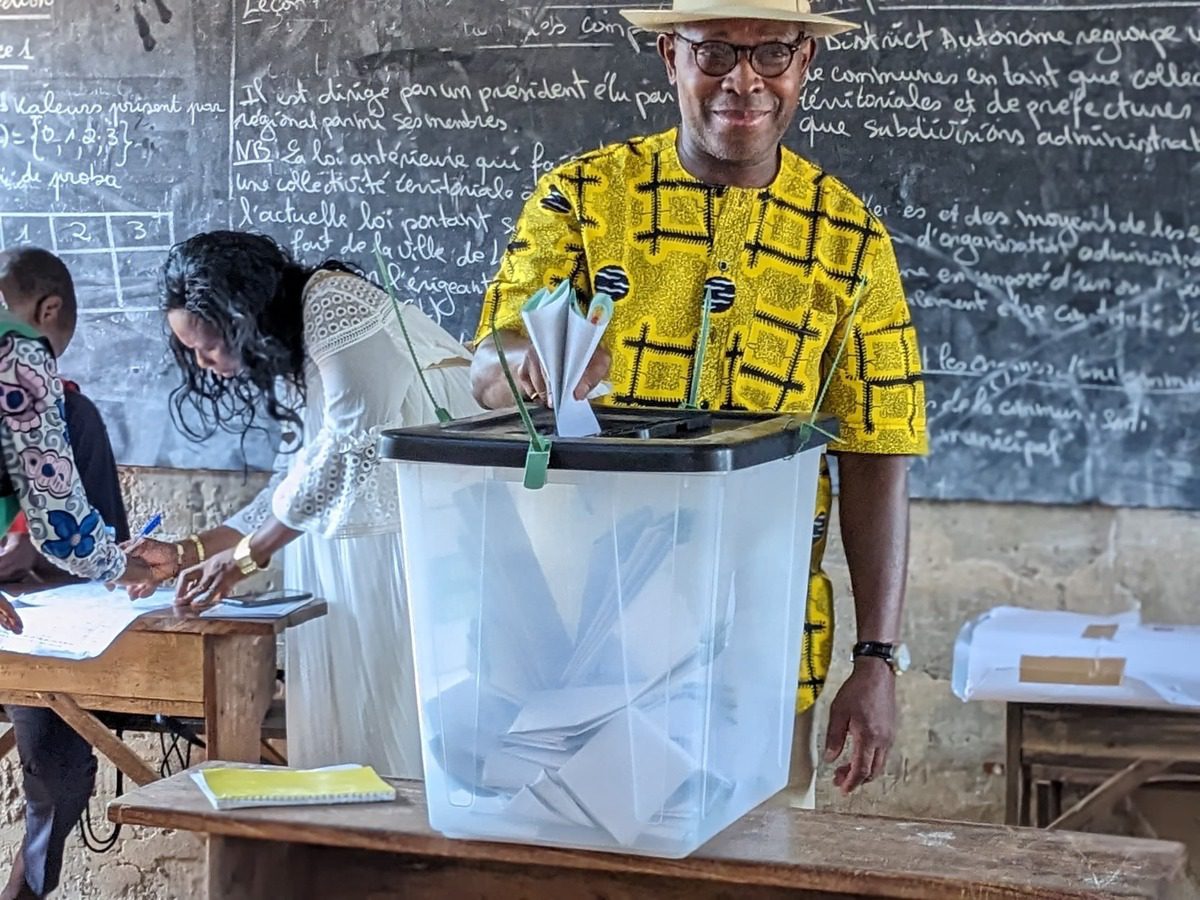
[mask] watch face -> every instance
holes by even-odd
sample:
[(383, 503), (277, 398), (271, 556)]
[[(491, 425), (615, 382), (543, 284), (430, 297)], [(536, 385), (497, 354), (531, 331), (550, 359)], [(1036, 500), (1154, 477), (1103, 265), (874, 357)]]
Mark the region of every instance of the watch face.
[(893, 660), (895, 668), (898, 673), (906, 672), (910, 668), (911, 662), (911, 657), (906, 644), (900, 643), (895, 646), (893, 650)]

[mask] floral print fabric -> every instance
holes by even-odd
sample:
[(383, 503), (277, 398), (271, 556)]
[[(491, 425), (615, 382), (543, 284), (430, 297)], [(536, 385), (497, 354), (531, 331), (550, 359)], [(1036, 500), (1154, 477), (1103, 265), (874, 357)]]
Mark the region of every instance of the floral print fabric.
[(4, 323), (0, 320), (0, 441), (7, 489), (15, 493), (26, 516), (31, 540), (49, 560), (78, 577), (112, 581), (124, 571), (126, 557), (106, 530), (102, 516), (91, 506), (80, 481), (65, 424), (62, 386), (53, 356), (44, 342), (11, 330), (3, 332)]

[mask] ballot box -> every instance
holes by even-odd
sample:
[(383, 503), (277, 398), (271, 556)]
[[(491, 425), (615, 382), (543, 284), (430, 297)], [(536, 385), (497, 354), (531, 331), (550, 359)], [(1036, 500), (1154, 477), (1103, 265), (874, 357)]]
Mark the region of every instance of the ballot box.
[[(454, 423), (386, 432), (380, 456), (399, 467), (405, 574), (411, 617), (430, 825), (447, 835), (681, 858), (786, 785), (814, 529), (815, 493), (826, 436), (798, 416), (615, 409), (599, 412), (600, 437), (553, 441), (545, 486), (533, 491), (523, 484), (529, 440), (516, 413), (490, 414)], [(538, 429), (553, 434), (549, 412), (539, 412)]]

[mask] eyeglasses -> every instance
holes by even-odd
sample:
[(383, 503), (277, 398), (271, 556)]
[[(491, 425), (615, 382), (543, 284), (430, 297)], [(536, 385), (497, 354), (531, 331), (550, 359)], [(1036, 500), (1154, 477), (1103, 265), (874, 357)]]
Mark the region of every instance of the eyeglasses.
[(804, 34), (795, 42), (773, 41), (751, 46), (713, 40), (695, 41), (677, 33), (673, 36), (687, 43), (691, 48), (697, 65), (701, 72), (711, 77), (721, 77), (730, 73), (737, 65), (743, 53), (748, 56), (752, 70), (765, 79), (783, 75), (790, 67), (795, 54), (809, 39)]

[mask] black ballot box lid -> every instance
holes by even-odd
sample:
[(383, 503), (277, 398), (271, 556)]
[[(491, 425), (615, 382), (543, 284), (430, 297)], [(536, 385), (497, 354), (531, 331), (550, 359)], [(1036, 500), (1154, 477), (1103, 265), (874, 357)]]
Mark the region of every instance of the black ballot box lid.
[[(549, 467), (553, 470), (684, 473), (718, 473), (735, 471), (786, 458), (826, 444), (837, 431), (836, 419), (818, 419), (815, 429), (808, 426), (810, 415), (794, 414), (607, 407), (596, 406), (595, 411), (602, 431), (598, 436), (583, 438), (556, 438), (552, 412), (540, 407), (532, 411), (536, 430), (552, 443)], [(381, 457), (388, 460), (481, 467), (523, 468), (530, 441), (516, 409), (488, 413), (452, 422), (384, 431), (379, 447)]]

